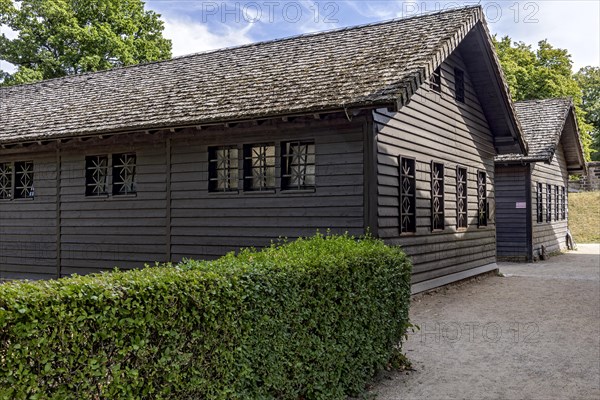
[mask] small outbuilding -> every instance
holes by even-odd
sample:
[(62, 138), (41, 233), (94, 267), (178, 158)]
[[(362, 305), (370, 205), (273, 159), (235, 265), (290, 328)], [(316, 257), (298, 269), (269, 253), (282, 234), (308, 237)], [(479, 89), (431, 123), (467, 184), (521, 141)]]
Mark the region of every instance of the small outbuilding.
[(526, 152), (526, 146), (480, 7), (468, 7), (444, 12), (213, 51), (170, 60), (0, 89), (0, 278), (50, 278), (120, 267), (133, 268), (155, 261), (177, 261), (187, 258), (211, 259), (246, 246), (265, 246), (277, 238), (313, 235), (316, 230), (362, 234), (368, 231), (394, 245), (401, 245), (414, 260), (414, 292), (496, 269), (494, 156)]
[(568, 187), (569, 175), (583, 174), (586, 167), (572, 100), (568, 98), (551, 99), (515, 102), (515, 108), (526, 138), (529, 150), (528, 155), (516, 154), (500, 155), (496, 157), (496, 210), (497, 256), (501, 259), (520, 261), (530, 261), (539, 257), (544, 253), (550, 254), (567, 248), (568, 211)]

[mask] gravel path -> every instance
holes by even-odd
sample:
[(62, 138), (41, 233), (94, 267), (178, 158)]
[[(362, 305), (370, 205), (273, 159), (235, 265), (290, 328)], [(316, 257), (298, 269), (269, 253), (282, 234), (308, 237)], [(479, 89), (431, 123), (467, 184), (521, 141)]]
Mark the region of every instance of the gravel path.
[(531, 264), (498, 263), (503, 277), (490, 275), (427, 294), (417, 295), (413, 300), (410, 319), (422, 329), (410, 336), (405, 346), (408, 357), (412, 360), (415, 371), (404, 373), (395, 372), (377, 384), (370, 393), (379, 400), (410, 399), (600, 399), (600, 244), (584, 245), (580, 244), (578, 250), (554, 257), (547, 261)]

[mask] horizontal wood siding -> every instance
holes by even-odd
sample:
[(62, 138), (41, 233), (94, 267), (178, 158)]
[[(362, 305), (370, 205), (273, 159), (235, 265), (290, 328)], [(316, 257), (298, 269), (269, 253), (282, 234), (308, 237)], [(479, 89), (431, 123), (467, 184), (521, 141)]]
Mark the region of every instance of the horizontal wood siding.
[[(336, 121), (312, 121), (270, 124), (253, 128), (216, 130), (182, 138), (173, 138), (171, 148), (172, 169), (171, 176), (171, 251), (173, 260), (178, 261), (184, 258), (214, 258), (230, 251), (249, 246), (262, 247), (281, 237), (293, 238), (314, 234), (317, 230), (358, 234), (364, 232), (363, 151), (365, 119), (358, 119), (351, 122), (341, 119)], [(238, 191), (234, 193), (208, 193), (208, 147), (220, 145), (239, 145), (255, 143), (278, 143), (283, 140), (308, 139), (315, 141), (316, 161), (316, 189), (307, 191), (281, 191), (279, 178), (276, 190), (263, 193)], [(281, 177), (280, 147), (276, 146), (276, 176)], [(239, 187), (244, 186), (240, 175)]]
[[(167, 170), (164, 140), (155, 141), (152, 137), (146, 136), (147, 144), (134, 142), (130, 144), (123, 138), (105, 146), (101, 143), (76, 149), (65, 149), (62, 153), (61, 178), (61, 275), (69, 275), (75, 273), (81, 274), (110, 269), (116, 266), (124, 269), (143, 267), (145, 263), (153, 264), (154, 261), (166, 261), (166, 174)], [(85, 197), (85, 155), (119, 154), (127, 152), (136, 152), (136, 172), (135, 177), (137, 194), (129, 196)]]
[(35, 195), (34, 199), (24, 199), (0, 200), (0, 280), (17, 279), (44, 279), (56, 277), (57, 234), (56, 225), (56, 180), (57, 174), (55, 153), (13, 156), (0, 155), (0, 162), (25, 161), (34, 161), (34, 181)]
[[(0, 201), (0, 279), (56, 277), (60, 266), (60, 275), (83, 274), (117, 267), (127, 269), (169, 260), (179, 261), (185, 258), (211, 259), (246, 246), (262, 247), (281, 237), (293, 238), (323, 232), (361, 234), (365, 231), (364, 188), (364, 145), (368, 122), (366, 116), (316, 116), (288, 120), (264, 121), (229, 127), (216, 127), (124, 135), (62, 143), (58, 152), (61, 164), (58, 169), (56, 144), (0, 151), (0, 162), (34, 160), (36, 199)], [(316, 188), (304, 191), (284, 191), (280, 189), (281, 162), (279, 145), (276, 160), (277, 189), (267, 192), (208, 193), (208, 146), (271, 143), (300, 139), (314, 140), (316, 155)], [(128, 196), (85, 197), (85, 156), (130, 153), (136, 153), (136, 194)]]
[[(536, 217), (536, 206), (532, 207), (533, 229), (533, 247), (534, 255), (538, 255), (543, 244), (546, 248), (546, 252), (551, 253), (566, 249), (566, 237), (568, 222), (568, 211), (566, 220), (555, 220), (554, 209), (556, 205), (554, 197), (554, 188), (557, 184), (562, 192), (562, 187), (567, 187), (568, 183), (568, 175), (562, 143), (557, 149), (551, 163), (538, 162), (532, 165), (532, 183), (533, 187), (532, 194), (532, 204), (535, 204), (535, 188), (538, 182), (543, 184), (543, 198), (544, 210), (546, 205), (546, 185), (551, 183), (553, 192), (552, 195), (552, 201), (553, 213), (551, 222), (546, 222), (546, 216), (544, 211), (544, 222), (538, 223)], [(568, 193), (567, 195), (567, 211), (568, 209)]]
[[(527, 221), (529, 208), (517, 208), (517, 203), (525, 204), (532, 199), (527, 198), (528, 194), (526, 186), (528, 182), (527, 175), (529, 171), (528, 167), (519, 165), (513, 166), (504, 166), (498, 165), (495, 171), (496, 207), (497, 257), (525, 261), (528, 257), (529, 252), (528, 237), (528, 226)], [(532, 202), (535, 206), (535, 197)]]
[[(382, 109), (373, 112), (377, 130), (378, 202), (378, 224), (379, 234), (387, 243), (401, 245), (414, 261), (413, 282), (422, 282), (495, 262), (496, 247), (494, 217), (494, 155), (493, 138), (463, 62), (459, 54), (455, 53), (442, 64), (442, 95), (431, 91), (427, 83), (422, 86), (407, 105), (395, 114)], [(400, 234), (399, 223), (399, 192), (398, 155), (416, 158), (416, 198), (417, 228), (414, 234)], [(445, 229), (440, 232), (431, 232), (431, 164), (432, 160), (445, 165)], [(468, 227), (465, 231), (456, 229), (456, 165), (466, 167), (468, 176)], [(491, 215), (487, 227), (477, 228), (477, 170), (484, 170), (487, 175), (487, 196)], [(465, 71), (465, 104), (458, 103), (454, 98), (453, 70), (456, 65)]]

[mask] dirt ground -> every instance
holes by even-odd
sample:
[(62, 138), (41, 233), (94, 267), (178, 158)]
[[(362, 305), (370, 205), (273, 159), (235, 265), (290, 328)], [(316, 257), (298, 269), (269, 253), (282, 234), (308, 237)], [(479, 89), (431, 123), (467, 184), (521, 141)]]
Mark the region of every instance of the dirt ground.
[(579, 244), (578, 250), (554, 257), (547, 261), (531, 264), (498, 263), (502, 276), (490, 275), (430, 293), (414, 296), (411, 312), (411, 320), (420, 326), (421, 330), (411, 335), (405, 345), (406, 354), (412, 360), (415, 371), (405, 373), (395, 372), (374, 386), (368, 397), (375, 397), (379, 400), (412, 399), (600, 399), (600, 244), (586, 245)]

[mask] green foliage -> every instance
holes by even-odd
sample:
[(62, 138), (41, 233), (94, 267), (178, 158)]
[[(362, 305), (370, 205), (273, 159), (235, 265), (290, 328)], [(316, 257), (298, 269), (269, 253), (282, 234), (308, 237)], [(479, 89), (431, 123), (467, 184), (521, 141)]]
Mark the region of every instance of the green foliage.
[(591, 137), (592, 126), (587, 122), (585, 109), (582, 107), (583, 103), (582, 89), (573, 74), (571, 57), (567, 50), (555, 48), (545, 40), (539, 41), (537, 50), (533, 51), (531, 46), (521, 42), (513, 42), (509, 36), (502, 37), (499, 41), (494, 35), (494, 43), (504, 73), (509, 85), (512, 97), (515, 101), (564, 97), (571, 97), (575, 105), (578, 125), (586, 159), (590, 160), (592, 138)]
[(593, 151), (592, 156), (592, 161), (600, 161), (600, 67), (593, 67), (589, 66), (581, 69), (575, 75), (575, 79), (582, 90), (582, 101), (581, 108), (584, 112), (586, 122), (592, 126), (592, 142), (591, 147)]
[(79, 73), (102, 70), (113, 67), (171, 58), (171, 42), (162, 37), (163, 23), (154, 11), (145, 11), (143, 1), (139, 0), (14, 0), (0, 0), (0, 25), (6, 25), (18, 35), (12, 41), (4, 34), (0, 35), (0, 59), (7, 61), (19, 68), (13, 75), (0, 71), (0, 81), (4, 80), (4, 85), (24, 83)]
[(410, 263), (402, 251), (367, 237), (356, 240), (347, 236), (318, 236), (273, 246), (262, 251), (244, 250), (238, 255), (230, 254), (212, 262), (187, 261), (176, 266), (160, 266), (137, 271), (107, 273), (34, 283), (8, 283), (0, 286), (0, 399), (115, 399), (119, 398), (196, 399), (341, 399), (364, 388), (365, 382), (397, 355), (397, 346), (409, 327)]

